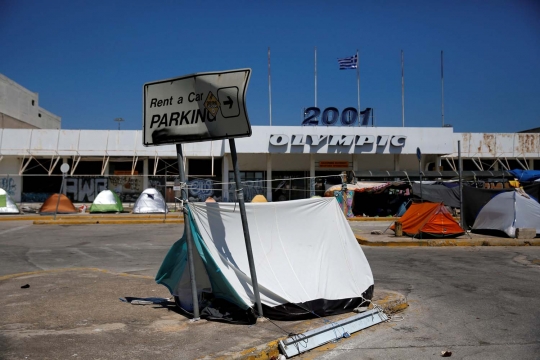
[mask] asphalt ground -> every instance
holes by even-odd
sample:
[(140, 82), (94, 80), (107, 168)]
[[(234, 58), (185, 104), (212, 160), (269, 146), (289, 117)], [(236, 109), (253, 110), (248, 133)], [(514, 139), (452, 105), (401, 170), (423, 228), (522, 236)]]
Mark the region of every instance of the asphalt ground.
[[(326, 321), (343, 317), (290, 322), (273, 322), (263, 319), (253, 326), (232, 325), (208, 321), (190, 322), (188, 318), (178, 313), (173, 303), (165, 305), (133, 305), (120, 301), (120, 297), (153, 297), (168, 298), (170, 295), (165, 287), (155, 284), (153, 278), (170, 246), (182, 235), (182, 224), (124, 225), (79, 225), (75, 226), (55, 225), (49, 226), (33, 225), (31, 221), (2, 221), (0, 225), (0, 359), (142, 359), (158, 357), (162, 359), (190, 359), (240, 356), (244, 353), (262, 353), (255, 347), (272, 343), (269, 349), (277, 353), (277, 340), (292, 332), (299, 333), (324, 325)], [(402, 295), (383, 291), (378, 287), (374, 295), (378, 302), (389, 305)]]
[[(118, 297), (169, 297), (167, 290), (152, 280), (168, 249), (182, 234), (182, 224), (45, 226), (19, 221), (0, 223), (0, 359), (57, 359), (68, 358), (91, 359), (180, 359), (229, 357), (281, 337), (287, 332), (300, 332), (323, 324), (317, 319), (307, 322), (279, 322), (280, 329), (271, 322), (263, 321), (254, 326), (237, 326), (205, 321), (193, 323), (174, 311), (174, 307), (131, 305), (121, 302)], [(299, 358), (379, 359), (438, 358), (441, 350), (452, 350), (454, 358), (506, 359), (510, 358), (537, 359), (540, 352), (540, 308), (537, 300), (540, 294), (540, 247), (507, 247), (377, 248), (363, 246), (374, 274), (377, 289), (389, 289), (407, 295), (410, 307), (401, 314), (405, 317), (360, 332), (349, 338), (308, 353)], [(386, 224), (375, 222), (358, 225), (361, 231), (385, 228)], [(26, 289), (20, 289), (25, 284), (31, 285)]]

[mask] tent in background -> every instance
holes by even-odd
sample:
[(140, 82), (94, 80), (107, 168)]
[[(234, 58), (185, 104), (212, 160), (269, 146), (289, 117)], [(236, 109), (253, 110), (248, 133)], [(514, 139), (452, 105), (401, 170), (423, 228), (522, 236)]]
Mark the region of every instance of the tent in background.
[[(413, 203), (400, 219), (402, 226), (403, 233), (409, 236), (420, 238), (447, 238), (456, 237), (464, 234), (465, 232), (454, 219), (443, 203), (433, 203), (426, 202), (422, 203)], [(395, 231), (395, 223), (389, 228)]]
[(143, 191), (138, 198), (135, 203), (133, 209), (133, 213), (139, 214), (142, 213), (164, 213), (168, 212), (168, 210), (164, 199), (160, 192), (153, 188), (148, 188)]
[(0, 214), (17, 214), (21, 212), (16, 204), (9, 195), (4, 189), (0, 188)]
[[(74, 206), (70, 199), (63, 194), (54, 194), (47, 198), (42, 205), (39, 211), (40, 214), (54, 214), (56, 209), (57, 203), (58, 203), (58, 214), (78, 213), (77, 209)], [(58, 196), (60, 196), (60, 201), (58, 202)]]
[[(505, 189), (484, 189), (467, 186), (463, 186), (463, 215), (464, 227), (468, 229), (472, 228), (477, 216), (482, 208), (495, 196), (504, 192), (509, 192), (511, 193), (515, 191), (513, 188)], [(534, 182), (523, 186), (522, 187), (523, 191), (534, 200), (538, 201), (540, 198), (540, 183)]]
[(122, 203), (120, 199), (116, 193), (110, 190), (102, 190), (96, 197), (89, 210), (90, 213), (103, 212), (123, 212), (123, 207)]
[(253, 203), (255, 203), (268, 202), (266, 198), (262, 195), (259, 194), (255, 196), (251, 201)]
[(510, 237), (515, 238), (517, 228), (535, 228), (537, 234), (540, 234), (540, 205), (538, 202), (522, 191), (516, 190), (508, 192), (502, 192), (494, 196), (486, 205), (482, 207), (477, 216), (472, 227), (473, 230), (496, 230), (505, 232)]
[[(284, 202), (246, 203), (246, 209), (264, 315), (270, 319), (289, 320), (331, 315), (350, 311), (372, 297), (374, 281), (370, 266), (347, 221), (334, 198), (314, 198)], [(187, 203), (194, 244), (194, 261), (199, 303), (201, 308), (201, 317), (234, 322), (235, 319), (220, 316), (219, 305), (225, 303), (230, 305), (226, 312), (245, 315), (243, 322), (253, 322), (254, 299), (239, 207), (231, 203)], [(193, 308), (187, 258), (186, 234), (169, 251), (156, 276), (157, 283), (165, 285), (175, 297), (179, 306), (190, 312)], [(231, 306), (239, 311), (231, 311)]]

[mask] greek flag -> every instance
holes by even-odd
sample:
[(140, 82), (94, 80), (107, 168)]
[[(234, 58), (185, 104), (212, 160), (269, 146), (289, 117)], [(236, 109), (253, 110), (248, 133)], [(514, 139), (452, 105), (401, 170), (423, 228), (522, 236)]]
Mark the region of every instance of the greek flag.
[(356, 69), (358, 60), (357, 55), (352, 56), (344, 58), (338, 58), (339, 68), (340, 70), (349, 69)]

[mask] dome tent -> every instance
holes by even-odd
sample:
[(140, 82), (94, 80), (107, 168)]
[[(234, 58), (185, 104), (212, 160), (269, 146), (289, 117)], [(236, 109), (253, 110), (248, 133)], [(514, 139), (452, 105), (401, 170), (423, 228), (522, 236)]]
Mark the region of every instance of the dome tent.
[(168, 212), (168, 210), (164, 199), (160, 192), (153, 188), (148, 188), (143, 191), (138, 198), (134, 205), (133, 209), (133, 213), (139, 214), (148, 213), (164, 213)]
[(502, 231), (512, 238), (516, 238), (516, 228), (532, 228), (536, 229), (536, 235), (540, 234), (540, 204), (530, 196), (522, 191), (516, 190), (508, 192), (502, 192), (494, 196), (479, 212), (472, 227), (472, 231), (491, 230)]
[[(42, 205), (39, 211), (40, 214), (54, 214), (55, 212), (59, 214), (63, 214), (78, 213), (78, 212), (69, 198), (63, 194), (54, 194), (47, 198)], [(56, 210), (58, 204), (58, 210)]]
[(9, 195), (4, 189), (0, 188), (0, 214), (16, 214), (20, 213), (20, 211), (16, 204)]
[(251, 201), (253, 203), (264, 203), (268, 202), (266, 198), (262, 195), (258, 194), (260, 195), (256, 195)]
[[(420, 238), (448, 238), (457, 237), (466, 233), (454, 219), (443, 203), (436, 203), (424, 202), (422, 203), (412, 203), (408, 210), (401, 216), (400, 220), (402, 224), (403, 233), (409, 236)], [(395, 223), (389, 228), (395, 231)]]
[(116, 193), (110, 190), (102, 190), (96, 197), (93, 203), (90, 207), (89, 212), (92, 213), (100, 212), (104, 213), (109, 212), (122, 212), (123, 210), (122, 202)]

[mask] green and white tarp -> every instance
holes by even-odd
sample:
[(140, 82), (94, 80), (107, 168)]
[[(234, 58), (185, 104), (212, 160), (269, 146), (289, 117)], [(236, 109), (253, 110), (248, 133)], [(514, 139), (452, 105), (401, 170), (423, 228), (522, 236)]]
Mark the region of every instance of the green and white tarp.
[(17, 214), (21, 212), (16, 204), (5, 190), (0, 188), (0, 214)]
[[(334, 198), (314, 198), (284, 202), (247, 203), (246, 208), (254, 259), (265, 316), (277, 319), (291, 319), (314, 314), (322, 316), (349, 311), (371, 297), (374, 283), (373, 276), (367, 260), (337, 202)], [(204, 306), (200, 296), (209, 292), (215, 298), (224, 299), (242, 309), (254, 308), (254, 297), (239, 208), (236, 203), (187, 203), (189, 223), (192, 231), (195, 251), (194, 261), (199, 303)], [(156, 281), (164, 285), (177, 297), (180, 307), (189, 311), (193, 309), (187, 253), (186, 234), (171, 248), (156, 276)]]
[(116, 193), (110, 190), (102, 190), (96, 197), (94, 201), (89, 210), (90, 213), (94, 213), (119, 212), (123, 212), (123, 207), (122, 203), (120, 199)]

